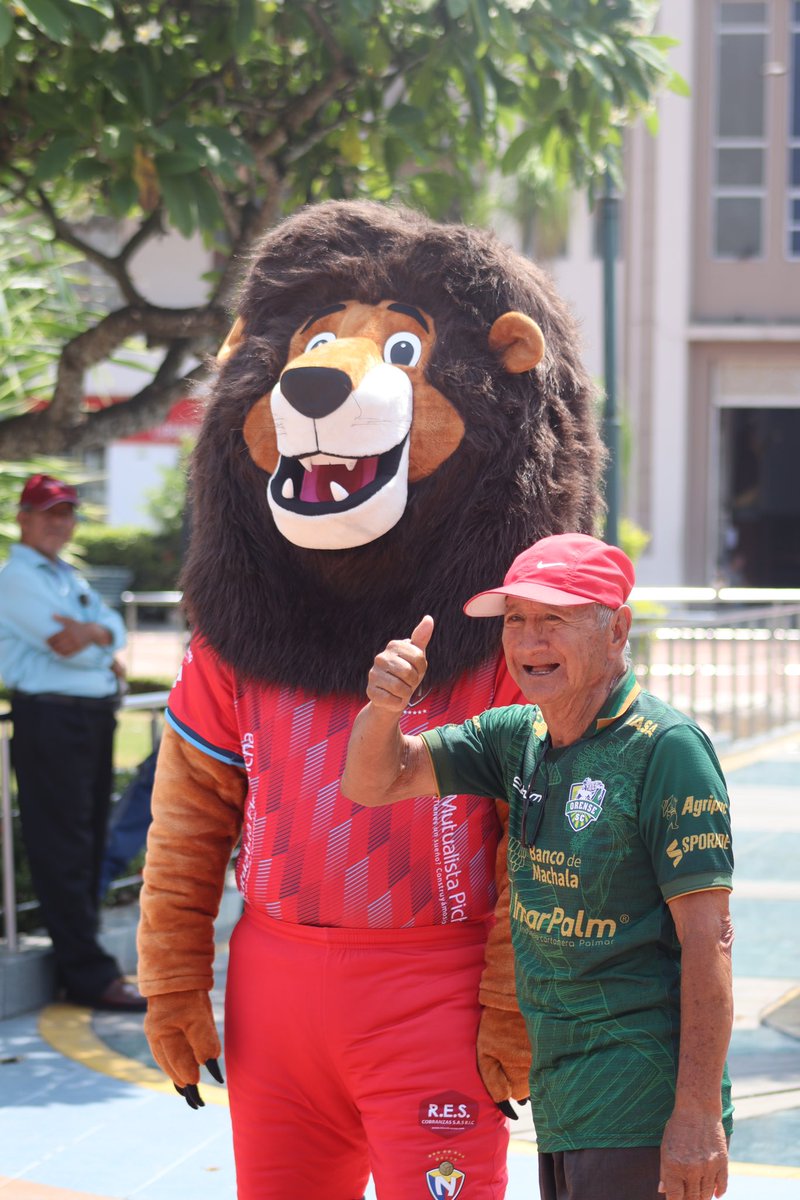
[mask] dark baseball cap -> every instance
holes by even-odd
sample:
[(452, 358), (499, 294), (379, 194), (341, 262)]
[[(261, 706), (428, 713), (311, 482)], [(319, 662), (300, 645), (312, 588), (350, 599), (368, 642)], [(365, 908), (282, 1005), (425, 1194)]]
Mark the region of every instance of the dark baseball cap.
[(505, 610), (505, 597), (510, 596), (560, 606), (596, 603), (615, 609), (626, 602), (635, 580), (633, 563), (623, 551), (596, 538), (583, 534), (569, 533), (545, 537), (520, 553), (511, 565), (501, 586), (474, 595), (464, 606), (465, 614), (475, 617), (501, 616)]
[(20, 497), (19, 506), (25, 509), (36, 511), (44, 511), (65, 502), (77, 507), (79, 500), (77, 490), (72, 485), (45, 474), (35, 474), (28, 479), (24, 486)]

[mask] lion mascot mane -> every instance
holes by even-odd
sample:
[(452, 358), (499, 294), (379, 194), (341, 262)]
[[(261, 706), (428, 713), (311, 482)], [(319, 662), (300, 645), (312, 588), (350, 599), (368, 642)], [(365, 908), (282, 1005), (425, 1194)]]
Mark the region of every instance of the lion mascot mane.
[[(425, 688), (404, 719), (407, 733), (520, 699), (501, 658), (499, 620), (471, 621), (461, 611), (465, 599), (501, 578), (517, 552), (543, 535), (593, 529), (603, 455), (596, 429), (593, 388), (579, 360), (575, 324), (546, 275), (485, 231), (434, 222), (411, 210), (369, 202), (332, 201), (305, 209), (283, 221), (256, 249), (243, 287), (235, 323), (221, 351), (191, 473), (192, 537), (182, 583), (194, 636), (170, 699), (154, 792), (139, 936), (140, 988), (150, 999), (146, 1029), (155, 1058), (194, 1107), (200, 1102), (198, 1065), (221, 1053), (207, 992), (213, 984), (213, 927), (231, 854), (241, 838), (236, 874), (246, 907), (232, 939), (226, 1001), (225, 1047), (240, 1200), (279, 1199), (317, 1186), (329, 1200), (361, 1197), (371, 1169), (381, 1200), (414, 1196), (426, 1179), (431, 1195), (455, 1195), (468, 1180), (478, 1196), (503, 1194), (508, 1100), (527, 1097), (529, 1053), (515, 999), (505, 883), (505, 806), (477, 797), (422, 798), (386, 809), (362, 809), (337, 790), (348, 736), (375, 653), (429, 612), (438, 627)], [(355, 955), (331, 978), (333, 948)], [(356, 1024), (349, 1034), (335, 1032), (339, 1010)]]

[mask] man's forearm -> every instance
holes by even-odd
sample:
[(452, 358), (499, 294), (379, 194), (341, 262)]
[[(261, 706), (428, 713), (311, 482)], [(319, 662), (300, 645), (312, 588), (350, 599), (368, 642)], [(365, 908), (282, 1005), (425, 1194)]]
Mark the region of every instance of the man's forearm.
[(681, 1010), (679, 1063), (676, 1090), (675, 1111), (720, 1113), (720, 1085), (731, 1033), (733, 1014), (731, 956), (731, 940), (726, 931), (720, 930), (719, 936), (688, 933), (682, 944), (681, 959)]
[(733, 931), (728, 908), (728, 891), (714, 889), (677, 898), (669, 904), (681, 945), (681, 1002), (679, 1058), (674, 1109), (664, 1131), (661, 1148), (659, 1190), (669, 1200), (682, 1200), (686, 1195), (697, 1196), (702, 1200), (725, 1193), (727, 1182), (727, 1144), (722, 1122), (721, 1086), (733, 1015), (731, 955)]
[(379, 806), (391, 803), (401, 797), (394, 794), (398, 781), (402, 777), (410, 752), (408, 741), (400, 731), (398, 714), (376, 708), (370, 701), (355, 719), (349, 743), (346, 763), (341, 785), (344, 795), (357, 803), (367, 806)]

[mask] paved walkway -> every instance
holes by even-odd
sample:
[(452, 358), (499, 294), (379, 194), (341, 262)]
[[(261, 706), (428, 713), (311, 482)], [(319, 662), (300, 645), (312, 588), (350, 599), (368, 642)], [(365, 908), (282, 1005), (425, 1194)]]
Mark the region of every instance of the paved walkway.
[[(207, 1081), (201, 1086), (208, 1105), (200, 1112), (191, 1112), (152, 1063), (143, 1035), (141, 1017), (93, 1014), (85, 1010), (53, 1004), (40, 1012), (0, 1022), (0, 1200), (232, 1200), (236, 1192), (225, 1090)], [(797, 1200), (800, 1196), (800, 887), (800, 736), (745, 753), (729, 754), (724, 764), (731, 788), (737, 871), (732, 905), (736, 929), (734, 957), (736, 1020), (729, 1059), (736, 1103), (729, 1196), (734, 1200)], [(508, 1200), (538, 1200), (534, 1131), (527, 1115), (512, 1131)], [(220, 1020), (227, 948), (219, 947), (215, 1011)], [(323, 1163), (319, 1195), (324, 1200)], [(427, 1195), (421, 1178), (419, 1197)]]

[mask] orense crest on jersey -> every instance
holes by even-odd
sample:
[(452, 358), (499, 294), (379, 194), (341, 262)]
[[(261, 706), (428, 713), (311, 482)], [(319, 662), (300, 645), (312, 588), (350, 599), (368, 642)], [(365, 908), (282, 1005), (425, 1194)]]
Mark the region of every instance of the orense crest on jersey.
[(571, 827), (574, 831), (579, 832), (598, 819), (601, 814), (603, 802), (606, 794), (606, 787), (601, 781), (588, 778), (571, 786), (568, 799), (565, 808), (565, 813)]

